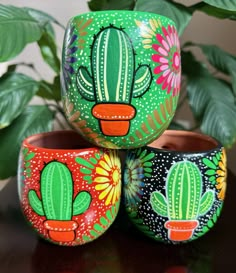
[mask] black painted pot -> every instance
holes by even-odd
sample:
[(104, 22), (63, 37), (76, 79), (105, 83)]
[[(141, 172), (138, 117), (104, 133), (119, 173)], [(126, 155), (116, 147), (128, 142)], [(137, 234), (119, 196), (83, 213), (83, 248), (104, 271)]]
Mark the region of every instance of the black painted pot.
[(125, 207), (130, 219), (135, 225), (140, 230), (146, 235), (154, 239), (167, 243), (175, 243), (188, 242), (198, 238), (207, 232), (216, 223), (221, 211), (225, 197), (227, 169), (226, 168), (226, 155), (224, 147), (216, 140), (208, 136), (197, 133), (184, 131), (166, 130), (162, 136), (152, 143), (147, 146), (141, 148), (128, 151), (125, 162), (125, 166), (123, 176), (123, 188)]

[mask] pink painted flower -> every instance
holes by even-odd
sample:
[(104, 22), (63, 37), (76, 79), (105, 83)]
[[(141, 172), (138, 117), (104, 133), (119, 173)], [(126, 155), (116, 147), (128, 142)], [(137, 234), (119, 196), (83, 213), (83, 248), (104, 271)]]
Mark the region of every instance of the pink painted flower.
[(178, 35), (175, 27), (169, 25), (168, 28), (162, 27), (163, 35), (157, 33), (156, 37), (158, 44), (153, 44), (152, 47), (157, 53), (152, 55), (152, 60), (159, 64), (154, 70), (154, 74), (158, 74), (157, 83), (162, 85), (162, 90), (167, 90), (167, 94), (172, 92), (173, 96), (178, 95), (180, 90), (181, 72), (180, 46), (179, 41)]

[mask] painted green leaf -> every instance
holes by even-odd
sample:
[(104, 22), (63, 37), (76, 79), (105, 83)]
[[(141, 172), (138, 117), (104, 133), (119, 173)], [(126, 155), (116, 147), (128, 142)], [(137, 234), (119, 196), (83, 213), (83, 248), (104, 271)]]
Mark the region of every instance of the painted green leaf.
[(204, 0), (202, 1), (212, 6), (223, 9), (232, 11), (236, 11), (236, 4), (235, 0)]
[(84, 213), (89, 207), (91, 203), (92, 198), (91, 197), (90, 193), (89, 193), (85, 191), (80, 191), (74, 200), (73, 203), (73, 215), (76, 215)]
[(92, 173), (93, 172), (89, 169), (85, 168), (80, 168), (81, 173), (86, 174), (88, 175)]
[(3, 76), (0, 80), (0, 91), (1, 89), (0, 96), (0, 129), (9, 126), (14, 119), (19, 116), (29, 102), (36, 93), (39, 87), (38, 82), (27, 76), (19, 73), (8, 73)]
[(39, 40), (42, 34), (43, 29), (35, 19), (29, 15), (29, 13), (23, 8), (8, 5), (4, 5), (0, 4), (0, 31), (1, 35), (0, 44), (0, 62), (3, 62), (9, 60), (19, 54), (24, 48), (27, 44), (35, 41)]
[(22, 152), (24, 156), (28, 153), (29, 149), (30, 148), (23, 148)]
[(178, 32), (179, 35), (181, 36), (185, 28), (186, 28), (190, 21), (192, 17), (192, 15), (189, 9), (185, 6), (181, 4), (175, 2), (163, 0), (148, 0), (150, 1), (142, 0), (137, 0), (135, 6), (134, 10), (141, 11), (151, 12), (166, 16), (173, 20), (175, 22)]
[(216, 171), (214, 170), (208, 170), (204, 173), (207, 175), (212, 176), (210, 175), (215, 175), (216, 173)]
[(106, 212), (106, 216), (108, 219), (108, 220), (112, 221), (113, 219), (113, 217), (110, 210), (107, 210)]
[(94, 169), (94, 165), (92, 164), (88, 161), (83, 158), (77, 157), (76, 156), (75, 160), (78, 164), (83, 165), (85, 167), (92, 169)]
[(28, 194), (29, 203), (32, 208), (38, 215), (43, 216), (44, 216), (44, 212), (41, 200), (38, 198), (37, 194), (34, 190), (30, 190)]
[(104, 226), (107, 226), (109, 224), (106, 218), (105, 217), (101, 217), (100, 219), (100, 223)]
[(216, 169), (218, 168), (214, 165), (216, 164), (211, 163), (213, 162), (207, 158), (203, 158), (203, 160), (202, 160), (204, 164), (210, 168), (215, 170)]
[(35, 155), (35, 154), (36, 153), (32, 152), (28, 154), (27, 154), (24, 159), (26, 161), (28, 161), (32, 159)]
[(46, 132), (52, 130), (52, 126), (54, 114), (48, 107), (41, 105), (35, 106), (31, 105), (31, 106), (26, 107), (19, 117), (15, 119), (11, 125), (4, 129), (0, 130), (0, 143), (4, 143), (4, 145), (0, 145), (0, 179), (4, 179), (16, 175), (17, 171), (18, 159), (20, 149), (22, 141), (27, 137), (33, 134), (42, 132)]
[(216, 78), (208, 72), (206, 68), (199, 62), (198, 62), (190, 52), (182, 52), (183, 73), (187, 78), (187, 90), (189, 99), (189, 103), (196, 120), (198, 120), (200, 124), (200, 128), (202, 132), (213, 137), (221, 142), (226, 147), (231, 147), (235, 140), (236, 136), (236, 123), (231, 121), (236, 119), (236, 109), (232, 92), (231, 86), (222, 80)]
[(94, 165), (95, 165), (99, 162), (94, 158), (92, 157), (88, 160)]
[(91, 236), (96, 237), (99, 235), (95, 230), (90, 230), (90, 232)]
[(151, 198), (150, 199), (151, 205), (154, 211), (158, 214), (162, 216), (167, 217), (168, 215), (167, 206), (167, 202), (165, 196), (161, 193), (157, 191), (151, 194)]
[(88, 236), (84, 235), (82, 237), (84, 242), (87, 242), (91, 240), (92, 239)]
[(25, 165), (26, 168), (30, 166), (31, 163), (30, 162), (26, 162)]
[(94, 224), (93, 228), (98, 232), (102, 232), (103, 231), (103, 227), (99, 224), (98, 223)]

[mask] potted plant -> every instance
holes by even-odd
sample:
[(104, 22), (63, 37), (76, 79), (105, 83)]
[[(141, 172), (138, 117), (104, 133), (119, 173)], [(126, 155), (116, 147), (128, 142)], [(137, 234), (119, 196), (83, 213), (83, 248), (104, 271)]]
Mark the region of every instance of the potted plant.
[[(60, 59), (56, 42), (55, 29), (55, 25), (64, 28), (57, 20), (45, 12), (26, 7), (22, 8), (14, 6), (0, 4), (0, 31), (1, 35), (0, 48), (0, 64), (7, 61), (12, 61), (7, 67), (6, 72), (0, 76), (0, 175), (0, 179), (5, 179), (16, 174), (18, 158), (21, 143), (23, 139), (32, 134), (53, 130), (53, 122), (58, 119), (61, 128), (67, 127), (66, 123), (62, 125), (58, 115), (64, 116), (60, 102), (61, 98), (60, 93), (60, 81), (59, 77), (60, 69)], [(43, 61), (53, 70), (55, 76), (50, 82), (40, 77), (40, 73), (36, 70), (34, 61), (27, 61), (23, 63), (14, 63), (14, 59), (22, 52), (26, 45), (34, 42), (38, 47), (42, 56)], [(42, 103), (36, 105), (30, 104), (31, 100), (36, 97), (41, 98)], [(22, 72), (22, 67), (27, 67), (26, 72)], [(33, 76), (29, 76), (28, 70)]]
[[(16, 174), (17, 166), (17, 160), (21, 143), (24, 138), (33, 133), (53, 130), (53, 123), (60, 113), (65, 118), (60, 102), (61, 98), (60, 91), (60, 59), (55, 38), (54, 24), (63, 27), (56, 19), (43, 11), (27, 8), (22, 8), (0, 4), (0, 63), (13, 59), (20, 54), (28, 43), (37, 43), (44, 60), (54, 72), (55, 76), (51, 83), (38, 77), (34, 64), (28, 62), (9, 65), (6, 72), (0, 78), (0, 179), (4, 179)], [(181, 46), (182, 73), (183, 74), (181, 96), (176, 114), (180, 111), (183, 103), (187, 103), (192, 111), (195, 122), (191, 128), (184, 128), (190, 130), (199, 129), (204, 133), (212, 136), (221, 141), (224, 146), (228, 148), (232, 147), (236, 140), (236, 123), (232, 122), (236, 117), (235, 95), (236, 91), (236, 57), (215, 45), (207, 45), (190, 42), (186, 42)], [(199, 1), (195, 4), (189, 6), (170, 0), (102, 0), (92, 0), (87, 3), (91, 11), (100, 10), (116, 9), (146, 11), (157, 13), (167, 16), (176, 22), (180, 39), (183, 32), (188, 26), (192, 18), (197, 11), (221, 19), (236, 20), (236, 1), (210, 0)], [(26, 66), (35, 71), (35, 79), (19, 72), (20, 66)], [(207, 59), (206, 64), (198, 60), (193, 50), (196, 47), (200, 49)], [(40, 96), (45, 102), (41, 105), (28, 105), (34, 96)], [(176, 119), (172, 126), (183, 128)]]

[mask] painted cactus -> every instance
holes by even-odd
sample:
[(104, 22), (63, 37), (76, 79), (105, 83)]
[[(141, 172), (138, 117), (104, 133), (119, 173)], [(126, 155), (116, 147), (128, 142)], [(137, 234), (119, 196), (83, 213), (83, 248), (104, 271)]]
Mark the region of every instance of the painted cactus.
[[(157, 191), (153, 192), (150, 199), (151, 205), (154, 211), (160, 215), (166, 217), (170, 220), (165, 223), (165, 227), (168, 228), (173, 227), (173, 229), (177, 229), (183, 232), (183, 228), (187, 230), (194, 229), (198, 226), (198, 217), (204, 215), (212, 206), (215, 198), (214, 195), (214, 191), (208, 189), (202, 196), (202, 177), (199, 168), (194, 163), (187, 161), (181, 161), (171, 167), (168, 173), (166, 187), (166, 198), (161, 192)], [(177, 240), (182, 240), (181, 236), (174, 234), (176, 235), (169, 235), (170, 239)], [(193, 230), (187, 235), (192, 236)], [(189, 239), (189, 237), (183, 237), (185, 239)], [(181, 223), (181, 226), (178, 224)]]
[[(61, 221), (64, 230), (74, 230), (79, 225), (74, 221), (72, 221), (72, 216), (84, 213), (89, 207), (91, 202), (91, 196), (88, 192), (84, 191), (79, 192), (73, 201), (73, 183), (72, 176), (70, 171), (66, 165), (60, 162), (55, 161), (51, 161), (43, 168), (40, 179), (40, 186), (41, 200), (38, 196), (35, 190), (30, 190), (28, 194), (29, 203), (32, 208), (37, 214), (41, 216), (45, 216), (48, 221), (44, 224), (45, 228), (50, 230), (57, 229)], [(74, 233), (69, 236), (69, 241), (74, 239)], [(51, 239), (57, 240), (55, 235), (51, 234)], [(61, 241), (61, 234), (60, 236), (59, 236)], [(65, 222), (68, 221), (68, 224)]]
[(152, 79), (151, 68), (147, 65), (140, 65), (135, 71), (135, 53), (130, 39), (123, 29), (120, 29), (113, 26), (103, 28), (95, 37), (91, 49), (91, 68), (92, 76), (86, 68), (81, 66), (78, 71), (77, 78), (77, 86), (80, 93), (84, 98), (90, 101), (96, 101), (96, 103), (113, 102), (121, 102), (129, 104), (131, 100), (131, 96), (138, 97), (144, 94), (150, 86)]
[[(101, 29), (99, 33), (95, 36), (91, 49), (91, 75), (87, 68), (83, 66), (79, 67), (77, 75), (77, 88), (82, 97), (89, 101), (95, 101), (96, 105), (92, 108), (92, 115), (100, 121), (100, 128), (104, 135), (113, 135), (122, 136), (127, 134), (130, 127), (129, 120), (133, 119), (136, 113), (136, 109), (131, 104), (131, 99), (142, 96), (150, 87), (152, 80), (152, 73), (149, 65), (142, 64), (135, 68), (135, 52), (130, 38), (122, 28), (117, 28), (112, 25)], [(109, 122), (116, 121), (115, 126)], [(114, 129), (121, 128), (121, 131)]]

